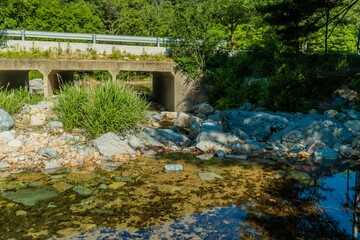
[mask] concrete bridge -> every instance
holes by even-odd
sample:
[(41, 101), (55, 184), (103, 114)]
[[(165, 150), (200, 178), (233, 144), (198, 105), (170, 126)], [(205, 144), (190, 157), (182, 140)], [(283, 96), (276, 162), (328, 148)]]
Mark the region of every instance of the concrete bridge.
[(144, 62), (97, 60), (71, 60), (27, 59), (0, 59), (0, 86), (18, 87), (25, 86), (28, 79), (28, 72), (31, 70), (37, 70), (43, 74), (44, 80), (44, 93), (46, 97), (54, 94), (53, 90), (59, 86), (58, 75), (64, 81), (72, 79), (73, 71), (92, 71), (99, 70), (108, 71), (112, 77), (112, 81), (116, 81), (116, 75), (121, 71), (132, 71), (153, 72), (153, 89), (154, 99), (165, 107), (168, 111), (185, 111), (195, 104), (204, 100), (197, 83), (191, 79), (173, 62)]

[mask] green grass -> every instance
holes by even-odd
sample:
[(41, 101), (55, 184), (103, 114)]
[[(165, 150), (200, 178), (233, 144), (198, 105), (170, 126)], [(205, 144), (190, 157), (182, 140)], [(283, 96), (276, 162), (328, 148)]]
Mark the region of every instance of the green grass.
[(65, 130), (70, 131), (77, 128), (82, 128), (87, 130), (88, 135), (95, 137), (107, 132), (113, 132), (118, 133), (132, 129), (136, 124), (145, 119), (145, 114), (149, 106), (147, 102), (136, 93), (127, 87), (119, 84), (109, 81), (101, 85), (95, 86), (77, 86), (65, 85), (60, 92), (57, 103), (55, 104), (54, 111), (59, 119), (64, 125)]
[(18, 88), (20, 89), (2, 90), (0, 92), (0, 109), (2, 109), (9, 113), (10, 115), (20, 113), (23, 107), (23, 104), (35, 104), (43, 100), (43, 95), (32, 94), (28, 92), (25, 88)]
[(61, 59), (84, 60), (108, 60), (131, 61), (150, 61), (169, 62), (174, 61), (170, 58), (169, 58), (162, 54), (156, 55), (143, 54), (138, 56), (123, 52), (120, 51), (114, 48), (110, 54), (102, 53), (98, 53), (94, 50), (83, 52), (78, 49), (74, 51), (72, 51), (69, 49), (64, 50), (60, 47), (56, 48), (50, 48), (43, 51), (38, 48), (33, 47), (29, 49), (23, 48), (18, 48), (11, 50), (4, 51), (0, 51), (0, 58), (14, 58), (43, 59)]

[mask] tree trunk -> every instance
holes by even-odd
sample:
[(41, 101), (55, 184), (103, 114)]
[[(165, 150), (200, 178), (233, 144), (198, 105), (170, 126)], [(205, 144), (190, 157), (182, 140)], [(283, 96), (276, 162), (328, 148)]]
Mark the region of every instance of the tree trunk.
[(234, 36), (234, 30), (231, 30), (231, 50), (234, 50), (235, 49)]

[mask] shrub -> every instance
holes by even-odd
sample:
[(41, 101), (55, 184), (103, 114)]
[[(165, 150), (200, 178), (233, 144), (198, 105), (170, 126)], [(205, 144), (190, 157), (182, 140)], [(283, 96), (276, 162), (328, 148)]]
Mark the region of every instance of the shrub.
[(9, 113), (9, 114), (13, 114), (20, 113), (23, 107), (23, 104), (35, 104), (39, 102), (43, 99), (43, 95), (32, 94), (28, 92), (25, 88), (21, 88), (17, 89), (13, 89), (9, 90), (5, 89), (0, 91), (0, 109), (2, 109)]
[(59, 120), (62, 121), (66, 130), (72, 130), (76, 128), (82, 128), (86, 129), (89, 135), (93, 137), (111, 131), (116, 133), (129, 130), (142, 120), (143, 120), (149, 105), (146, 101), (137, 94), (125, 86), (109, 81), (102, 85), (88, 87), (84, 86), (77, 86), (65, 85), (62, 89), (54, 108), (54, 110)]

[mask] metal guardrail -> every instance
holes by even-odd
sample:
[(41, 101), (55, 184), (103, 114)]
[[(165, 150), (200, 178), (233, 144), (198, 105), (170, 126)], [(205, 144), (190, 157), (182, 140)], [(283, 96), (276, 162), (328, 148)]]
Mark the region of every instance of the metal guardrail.
[(112, 42), (120, 42), (141, 43), (156, 44), (159, 48), (161, 44), (179, 44), (181, 41), (181, 39), (166, 38), (158, 37), (148, 37), (126, 36), (115, 35), (93, 34), (74, 33), (52, 32), (39, 31), (19, 30), (9, 30), (5, 29), (0, 31), (0, 36), (17, 37), (21, 37), (22, 41), (25, 41), (26, 38), (47, 38), (56, 39), (79, 40), (83, 40), (92, 41), (93, 44), (96, 44), (97, 41)]

